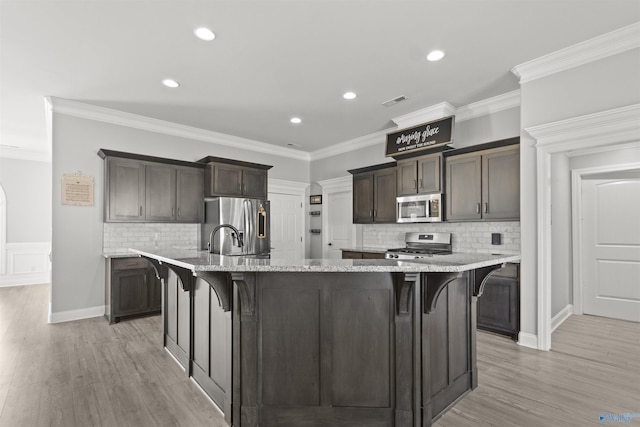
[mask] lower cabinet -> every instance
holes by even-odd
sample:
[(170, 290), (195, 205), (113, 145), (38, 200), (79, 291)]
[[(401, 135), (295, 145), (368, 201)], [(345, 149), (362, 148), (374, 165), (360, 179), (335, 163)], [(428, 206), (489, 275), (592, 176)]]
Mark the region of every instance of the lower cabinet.
[(369, 252), (363, 252), (343, 250), (342, 253), (342, 259), (385, 259), (385, 253)]
[(477, 328), (508, 336), (517, 341), (520, 328), (520, 297), (519, 264), (507, 264), (505, 267), (495, 272), (487, 281), (482, 295), (478, 298), (477, 307)]
[(130, 316), (160, 313), (162, 307), (161, 294), (161, 282), (156, 276), (155, 271), (146, 259), (135, 257), (129, 258), (107, 258), (106, 272), (107, 278), (105, 289), (105, 315), (111, 324), (118, 322), (122, 318)]

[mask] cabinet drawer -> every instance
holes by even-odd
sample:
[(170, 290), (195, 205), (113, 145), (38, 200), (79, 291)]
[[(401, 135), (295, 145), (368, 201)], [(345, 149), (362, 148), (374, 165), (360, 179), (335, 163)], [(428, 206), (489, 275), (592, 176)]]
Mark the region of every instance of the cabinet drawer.
[(519, 276), (519, 264), (509, 263), (506, 266), (496, 271), (493, 275), (493, 277), (499, 277), (512, 278), (517, 279)]
[(139, 269), (143, 269), (149, 267), (149, 263), (146, 259), (139, 257), (130, 257), (126, 258), (116, 258), (112, 260), (112, 266), (113, 270), (122, 270)]

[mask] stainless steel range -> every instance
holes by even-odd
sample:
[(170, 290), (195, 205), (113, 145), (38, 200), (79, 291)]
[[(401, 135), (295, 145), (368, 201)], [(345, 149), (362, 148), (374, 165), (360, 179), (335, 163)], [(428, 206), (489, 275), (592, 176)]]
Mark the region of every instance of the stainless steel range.
[(385, 254), (385, 259), (416, 259), (430, 257), (435, 255), (448, 254), (452, 253), (451, 233), (434, 233), (408, 232), (405, 236), (406, 247), (402, 248), (389, 249)]

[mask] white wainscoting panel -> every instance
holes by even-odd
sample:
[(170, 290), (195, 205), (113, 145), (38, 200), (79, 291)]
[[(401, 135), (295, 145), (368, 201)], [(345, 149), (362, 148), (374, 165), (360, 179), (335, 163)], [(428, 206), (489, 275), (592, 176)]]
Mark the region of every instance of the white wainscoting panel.
[(26, 242), (22, 243), (6, 243), (6, 269), (5, 274), (0, 275), (0, 287), (49, 283), (50, 281), (50, 251), (51, 246), (50, 242)]

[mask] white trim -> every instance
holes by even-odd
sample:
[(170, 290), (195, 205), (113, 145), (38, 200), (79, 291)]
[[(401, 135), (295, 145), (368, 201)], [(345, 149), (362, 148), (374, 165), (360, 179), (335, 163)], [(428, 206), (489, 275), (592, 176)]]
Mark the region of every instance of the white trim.
[(23, 242), (21, 243), (6, 243), (5, 248), (5, 258), (6, 262), (4, 274), (0, 275), (0, 287), (50, 283), (50, 261), (49, 256), (51, 246), (49, 242)]
[(555, 331), (563, 322), (573, 314), (573, 304), (568, 304), (558, 313), (551, 319), (551, 332)]
[(66, 115), (118, 125), (153, 132), (212, 143), (219, 145), (245, 149), (251, 151), (296, 159), (309, 161), (310, 157), (308, 153), (258, 141), (230, 135), (139, 115), (55, 97), (49, 97), (53, 112)]
[(455, 115), (456, 113), (456, 108), (448, 102), (441, 102), (443, 103), (436, 104), (392, 119), (399, 129), (407, 128), (427, 122)]
[(551, 343), (551, 239), (551, 168), (550, 164), (551, 154), (574, 150), (578, 148), (585, 149), (608, 147), (612, 150), (634, 141), (640, 141), (640, 104), (634, 105), (524, 129), (535, 139), (537, 170), (537, 264), (538, 283), (537, 290), (537, 349), (549, 351)]
[(608, 172), (616, 172), (630, 170), (640, 169), (640, 163), (629, 163), (610, 166), (603, 166), (577, 169), (571, 170), (572, 190), (572, 248), (573, 268), (572, 272), (573, 276), (573, 305), (574, 313), (579, 315), (583, 314), (582, 285), (583, 256), (582, 255), (582, 223), (581, 218), (583, 217), (582, 200), (582, 186), (584, 177), (589, 175)]
[(7, 147), (0, 147), (0, 157), (4, 158), (8, 158), (22, 160), (44, 162), (51, 163), (51, 153), (44, 151), (27, 150), (19, 148)]
[(455, 112), (455, 118), (456, 122), (460, 122), (471, 119), (496, 113), (505, 110), (520, 107), (521, 98), (519, 89), (514, 91), (489, 98), (460, 107)]
[(389, 131), (386, 130), (366, 135), (336, 144), (330, 146), (310, 153), (310, 161), (313, 161), (353, 151), (360, 149), (386, 143), (386, 135)]
[(322, 188), (322, 193), (324, 194), (335, 193), (339, 192), (352, 191), (353, 181), (352, 175), (342, 177), (318, 181), (318, 183)]
[(105, 312), (105, 305), (86, 308), (53, 313), (51, 311), (51, 306), (49, 309), (48, 322), (49, 324), (66, 322), (104, 316)]
[(544, 77), (617, 54), (640, 47), (640, 23), (635, 23), (630, 25), (559, 50), (516, 66), (512, 68), (511, 72), (518, 77), (521, 84)]
[(519, 332), (518, 341), (518, 345), (525, 347), (536, 349), (539, 347), (537, 347), (538, 341), (538, 337), (534, 334), (527, 333), (523, 332)]
[(308, 183), (275, 179), (268, 179), (268, 193), (286, 194), (293, 195), (300, 195), (304, 197), (306, 193), (306, 189), (310, 186)]
[(634, 104), (628, 106), (550, 123), (531, 127), (525, 129), (530, 135), (536, 139), (536, 146), (549, 146), (544, 149), (551, 153), (579, 150), (582, 154), (582, 150), (600, 148), (610, 145), (618, 145), (622, 143), (638, 142), (640, 134), (640, 104)]

